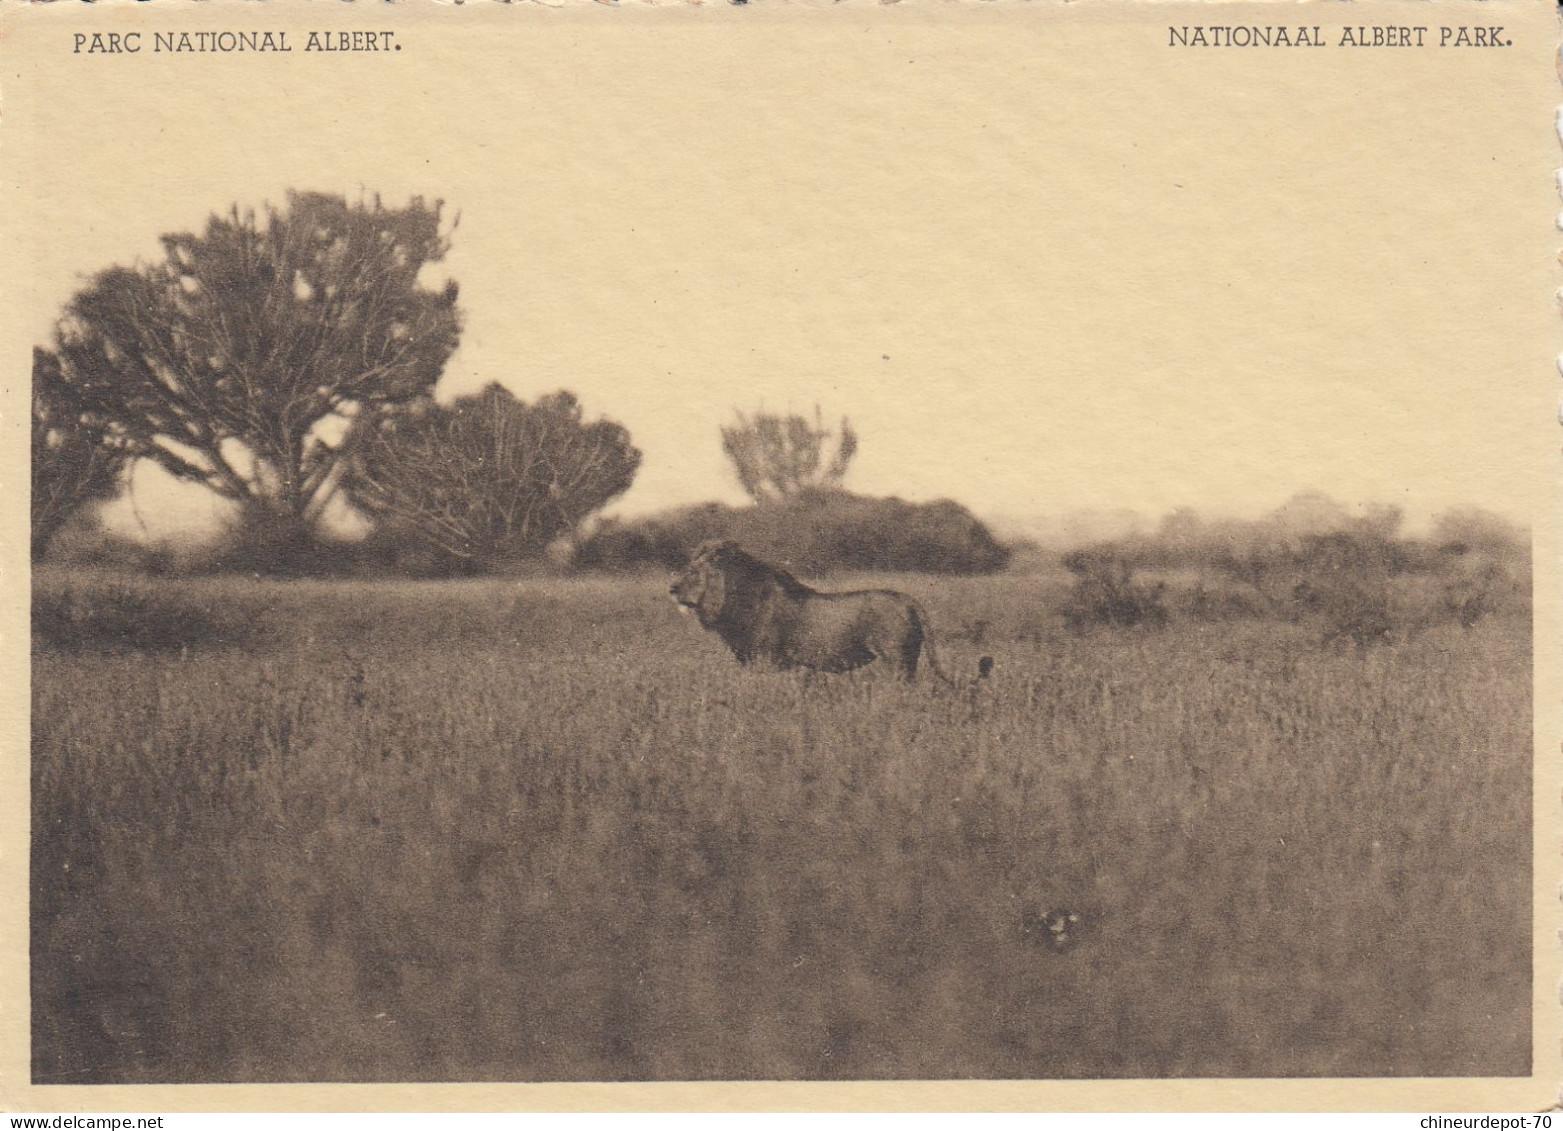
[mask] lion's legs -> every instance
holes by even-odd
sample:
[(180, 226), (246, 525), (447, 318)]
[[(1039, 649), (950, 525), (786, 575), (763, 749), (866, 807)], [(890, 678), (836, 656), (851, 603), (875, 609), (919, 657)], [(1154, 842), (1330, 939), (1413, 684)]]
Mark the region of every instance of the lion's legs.
[(905, 681), (915, 680), (923, 642), (921, 635), (915, 632), (870, 631), (862, 642), (860, 663), (880, 661)]
[(915, 680), (921, 649), (921, 641), (911, 640), (902, 643), (892, 652), (884, 657), (901, 679), (909, 682)]

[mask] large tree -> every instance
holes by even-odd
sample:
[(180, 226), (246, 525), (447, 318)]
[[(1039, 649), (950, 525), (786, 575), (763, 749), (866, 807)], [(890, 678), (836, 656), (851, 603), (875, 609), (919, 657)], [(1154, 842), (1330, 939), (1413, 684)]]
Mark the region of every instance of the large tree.
[(125, 453), (95, 429), (86, 425), (69, 389), (61, 379), (59, 359), (51, 350), (33, 349), (31, 451), (31, 557), (40, 560), (54, 535), (74, 513), (85, 505), (110, 498), (119, 490), (126, 461)]
[(60, 377), (90, 425), (132, 455), (149, 459), (180, 479), (200, 484), (238, 505), (240, 526), (271, 539), (309, 541), (338, 488), (351, 451), (385, 409), (428, 397), (459, 340), (455, 282), (431, 289), (419, 277), (449, 250), (439, 204), (415, 198), (403, 209), (316, 193), (289, 193), (286, 208), (213, 215), (202, 232), (164, 235), (162, 260), (130, 268), (112, 267), (98, 274), (68, 305), (55, 335)]
[(792, 499), (809, 492), (839, 490), (857, 449), (858, 438), (845, 417), (836, 433), (825, 427), (817, 405), (813, 422), (797, 414), (781, 415), (761, 411), (748, 416), (736, 411), (734, 424), (720, 427), (722, 446), (744, 490), (757, 503), (772, 503)]
[(351, 501), (388, 527), (410, 531), (470, 569), (494, 568), (534, 555), (629, 487), (642, 458), (624, 427), (610, 420), (586, 421), (575, 395), (562, 390), (528, 405), (495, 383), (476, 394), (458, 399), (448, 406), (424, 405), (408, 413), (385, 418), (358, 452), (350, 482)]

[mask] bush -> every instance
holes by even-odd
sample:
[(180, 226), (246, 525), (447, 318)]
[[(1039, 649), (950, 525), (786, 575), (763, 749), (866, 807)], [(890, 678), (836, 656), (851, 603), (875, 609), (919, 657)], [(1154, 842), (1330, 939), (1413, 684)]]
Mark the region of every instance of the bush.
[(712, 503), (678, 510), (650, 518), (628, 522), (617, 519), (605, 520), (575, 548), (572, 563), (578, 569), (617, 571), (653, 568), (675, 570), (687, 563), (695, 548), (704, 541), (731, 536), (745, 510)]
[(587, 569), (679, 568), (701, 542), (725, 538), (735, 540), (750, 552), (803, 573), (817, 574), (835, 571), (877, 571), (986, 574), (1003, 570), (1011, 554), (978, 519), (959, 504), (946, 500), (925, 504), (861, 497), (842, 492), (814, 492), (784, 503), (740, 508), (709, 504), (631, 523), (612, 521), (603, 524), (575, 550), (574, 565)]
[(1515, 604), (1515, 592), (1518, 586), (1501, 565), (1488, 560), (1467, 571), (1457, 574), (1445, 581), (1440, 597), (1441, 610), (1448, 619), (1469, 629), (1482, 619)]
[(1208, 579), (1202, 575), (1197, 578), (1188, 594), (1186, 608), (1187, 615), (1194, 620), (1205, 623), (1221, 623), (1245, 619), (1258, 619), (1264, 617), (1270, 610), (1263, 597), (1250, 587), (1234, 585), (1221, 579)]
[(1100, 626), (1143, 626), (1157, 628), (1165, 626), (1170, 618), (1163, 601), (1165, 586), (1160, 582), (1149, 588), (1136, 582), (1129, 562), (1115, 552), (1099, 549), (1075, 551), (1064, 558), (1064, 565), (1077, 578), (1064, 609), (1065, 621), (1072, 630), (1081, 631)]
[(1398, 628), (1403, 627), (1394, 613), (1392, 598), (1387, 583), (1373, 579), (1344, 579), (1332, 584), (1319, 585), (1309, 581), (1300, 582), (1293, 596), (1300, 614), (1310, 614), (1322, 626), (1322, 643), (1348, 640), (1360, 647), (1389, 642)]

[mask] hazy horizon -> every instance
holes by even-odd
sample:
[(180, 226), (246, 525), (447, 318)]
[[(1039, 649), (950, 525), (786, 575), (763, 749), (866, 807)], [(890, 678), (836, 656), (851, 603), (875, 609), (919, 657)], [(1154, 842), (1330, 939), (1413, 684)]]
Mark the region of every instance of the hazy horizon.
[[(1156, 511), (1143, 507), (1075, 507), (1028, 513), (970, 510), (999, 537), (1008, 541), (1027, 539), (1046, 545), (1070, 546), (1154, 531), (1161, 521), (1176, 510), (1191, 509), (1203, 523), (1254, 522), (1272, 518), (1285, 505), (1313, 498), (1337, 508), (1348, 518), (1360, 518), (1372, 510), (1395, 504), (1376, 499), (1354, 504), (1313, 488), (1302, 487), (1273, 506), (1249, 512), (1186, 503)], [(98, 515), (106, 531), (146, 542), (199, 542), (218, 533), (231, 506), (202, 488), (171, 481), (161, 470), (144, 461), (138, 465), (137, 478), (144, 476), (153, 482), (100, 505)], [(1425, 511), (1402, 510), (1401, 534), (1416, 536), (1428, 534), (1441, 514), (1480, 509), (1528, 531), (1528, 517), (1509, 510), (1456, 500)], [(611, 504), (593, 518), (633, 521), (708, 502), (742, 506), (751, 502), (736, 485), (720, 497), (686, 500), (663, 507), (637, 509)], [(352, 535), (364, 520), (339, 520), (331, 526), (337, 533)], [(907, 501), (927, 502), (932, 498)]]

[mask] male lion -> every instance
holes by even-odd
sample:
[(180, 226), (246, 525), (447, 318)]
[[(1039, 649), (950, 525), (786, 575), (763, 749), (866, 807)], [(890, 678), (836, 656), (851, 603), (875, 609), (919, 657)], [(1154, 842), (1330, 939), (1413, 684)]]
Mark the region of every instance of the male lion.
[[(746, 554), (734, 541), (704, 543), (669, 589), (682, 612), (694, 611), (703, 627), (716, 631), (743, 665), (764, 659), (782, 668), (803, 667), (829, 672), (850, 671), (880, 659), (907, 681), (913, 679), (924, 647), (932, 670), (945, 684), (956, 685), (937, 664), (928, 618), (917, 603), (901, 592), (883, 589), (833, 593), (815, 591), (785, 571)], [(991, 671), (992, 657), (981, 658), (978, 679)]]

